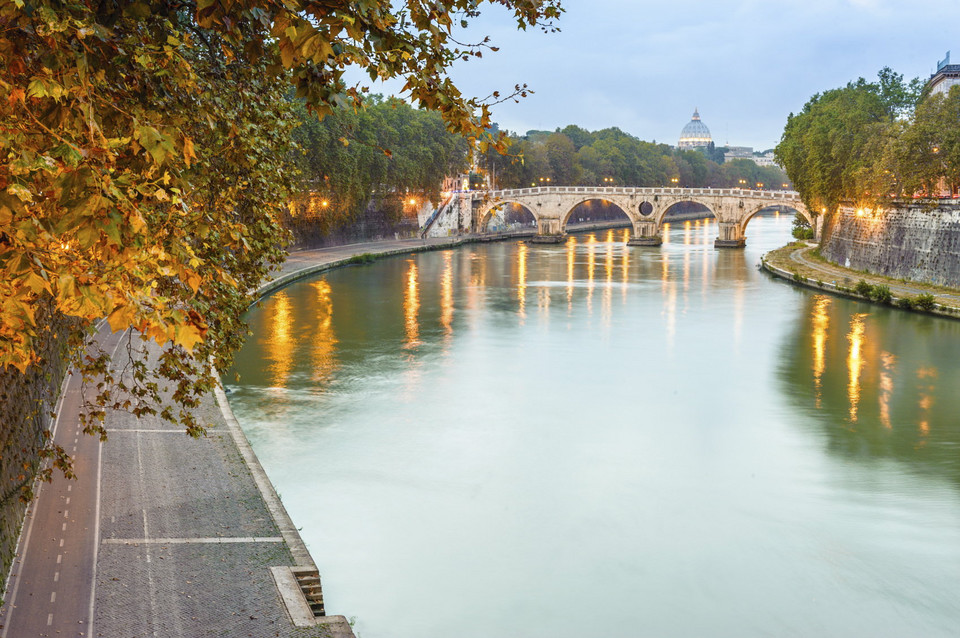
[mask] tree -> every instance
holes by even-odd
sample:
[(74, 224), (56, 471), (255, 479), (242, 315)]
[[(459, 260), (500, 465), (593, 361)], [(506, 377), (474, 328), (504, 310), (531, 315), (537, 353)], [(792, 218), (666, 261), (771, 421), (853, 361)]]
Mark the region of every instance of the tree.
[(878, 198), (888, 196), (894, 185), (893, 147), (900, 128), (896, 117), (905, 103), (904, 92), (896, 88), (897, 78), (881, 72), (881, 84), (871, 84), (861, 79), (844, 87), (813, 96), (799, 114), (789, 116), (780, 144), (774, 149), (777, 160), (784, 168), (810, 211), (833, 211), (842, 200), (874, 204)]
[[(47, 338), (35, 309), (46, 300), (60, 314), (77, 319), (70, 340), (73, 363), (87, 375), (105, 375), (85, 423), (87, 430), (103, 432), (100, 422), (106, 408), (129, 409), (140, 415), (158, 411), (164, 386), (171, 386), (176, 409), (167, 406), (160, 414), (198, 436), (203, 429), (189, 410), (218, 382), (209, 363), (224, 368), (245, 332), (240, 319), (250, 292), (283, 256), (279, 216), (292, 186), (290, 130), (296, 122), (285, 94), (289, 86), (310, 111), (320, 117), (362, 105), (364, 88), (347, 86), (343, 73), (358, 66), (372, 78), (404, 78), (407, 95), (419, 106), (439, 113), (448, 129), (477, 139), (490, 124), (490, 104), (527, 93), (525, 87), (484, 100), (463, 96), (447, 74), (453, 62), (492, 50), (487, 38), (475, 45), (457, 45), (458, 29), (476, 15), (483, 2), (508, 8), (520, 29), (536, 26), (551, 31), (562, 10), (559, 0), (412, 0), (396, 3), (349, 0), (234, 0), (0, 0), (0, 315), (0, 364), (24, 370), (38, 360), (38, 342)], [(138, 356), (125, 376), (110, 374), (105, 352), (84, 358), (79, 343), (101, 316), (115, 329), (129, 328), (164, 349), (150, 366)]]

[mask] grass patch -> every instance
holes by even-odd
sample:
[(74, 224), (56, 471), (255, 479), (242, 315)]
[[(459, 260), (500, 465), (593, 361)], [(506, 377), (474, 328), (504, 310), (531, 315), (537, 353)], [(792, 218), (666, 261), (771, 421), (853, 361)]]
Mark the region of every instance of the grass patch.
[(364, 254), (355, 255), (345, 260), (345, 264), (352, 265), (356, 265), (373, 263), (377, 258), (376, 256), (370, 253), (362, 253)]

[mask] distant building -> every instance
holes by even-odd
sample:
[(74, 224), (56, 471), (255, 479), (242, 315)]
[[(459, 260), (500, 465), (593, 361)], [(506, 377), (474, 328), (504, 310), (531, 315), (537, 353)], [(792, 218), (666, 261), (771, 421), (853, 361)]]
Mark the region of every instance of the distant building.
[(691, 120), (682, 130), (678, 145), (681, 150), (687, 150), (709, 146), (712, 142), (712, 138), (709, 129), (701, 120), (697, 109), (695, 109)]
[(754, 160), (754, 152), (752, 147), (734, 146), (727, 146), (727, 150), (724, 154), (724, 161), (727, 162), (736, 159), (745, 159)]
[(762, 155), (758, 155), (752, 158), (755, 163), (759, 166), (778, 166), (775, 160), (774, 153), (769, 152)]
[(937, 63), (937, 71), (931, 77), (928, 82), (929, 92), (931, 95), (939, 93), (947, 94), (951, 87), (960, 83), (960, 65), (950, 65), (950, 52), (947, 51), (945, 59)]

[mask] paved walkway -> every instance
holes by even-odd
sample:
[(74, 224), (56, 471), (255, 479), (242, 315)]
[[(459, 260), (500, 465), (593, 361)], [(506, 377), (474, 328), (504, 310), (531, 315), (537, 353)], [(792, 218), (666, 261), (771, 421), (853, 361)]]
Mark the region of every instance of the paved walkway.
[[(51, 484), (42, 484), (28, 510), (0, 617), (0, 638), (36, 636), (200, 638), (206, 636), (348, 638), (354, 635), (343, 615), (314, 619), (296, 587), (289, 568), (315, 569), (315, 565), (229, 409), (222, 391), (205, 399), (197, 411), (202, 422), (210, 424), (207, 437), (196, 441), (157, 417), (135, 417), (126, 413), (109, 413), (105, 423), (110, 440), (104, 444), (79, 432), (80, 379), (72, 375), (65, 383), (54, 427), (55, 440), (73, 455), (78, 480), (70, 481), (57, 474)], [(358, 254), (397, 254), (460, 244), (458, 238), (375, 242), (293, 253), (261, 293), (305, 274), (333, 267)], [(97, 337), (105, 350), (112, 353), (115, 370), (126, 363), (126, 335), (103, 329)]]
[[(794, 245), (772, 251), (764, 256), (764, 266), (774, 274), (793, 280), (794, 272), (807, 279), (805, 284), (811, 287), (831, 290), (836, 293), (838, 288), (853, 288), (861, 279), (872, 285), (882, 284), (888, 286), (894, 298), (914, 298), (922, 294), (933, 294), (938, 306), (938, 314), (955, 317), (960, 311), (960, 290), (896, 279), (850, 269), (818, 259), (810, 254), (817, 246), (816, 245)], [(822, 286), (816, 282), (822, 282)]]

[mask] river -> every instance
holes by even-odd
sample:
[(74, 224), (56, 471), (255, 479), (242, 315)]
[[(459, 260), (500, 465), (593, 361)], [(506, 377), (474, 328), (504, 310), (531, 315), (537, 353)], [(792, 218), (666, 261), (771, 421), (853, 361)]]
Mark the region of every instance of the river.
[(624, 229), (577, 235), (560, 245), (487, 244), (393, 258), (336, 271), (284, 288), (248, 314), (253, 333), (227, 376), (231, 405), (322, 571), (327, 611), (356, 618), (355, 630), (361, 638), (557, 638), (663, 636), (956, 636), (960, 620), (960, 324), (796, 289), (757, 270), (760, 254), (789, 241), (789, 215), (751, 220), (745, 250), (715, 250), (713, 221), (673, 223), (661, 248), (627, 248)]

